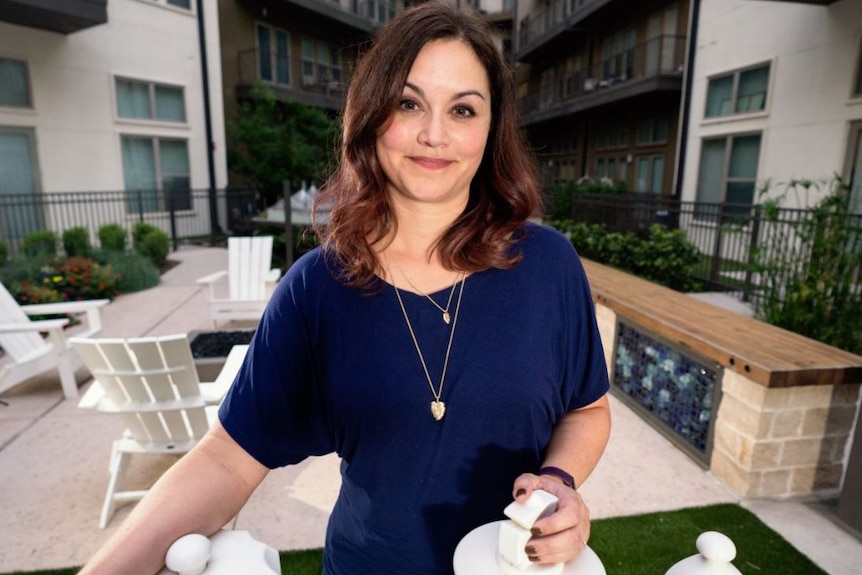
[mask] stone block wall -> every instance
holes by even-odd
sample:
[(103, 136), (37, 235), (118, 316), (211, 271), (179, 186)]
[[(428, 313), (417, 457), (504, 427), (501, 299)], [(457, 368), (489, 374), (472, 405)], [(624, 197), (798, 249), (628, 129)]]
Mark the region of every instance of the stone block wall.
[[(840, 488), (847, 461), (850, 438), (859, 408), (861, 383), (783, 387), (767, 387), (734, 370), (724, 369), (721, 381), (721, 396), (714, 426), (713, 444), (709, 466), (711, 472), (741, 497), (786, 497)], [(617, 313), (606, 305), (596, 302), (596, 315), (609, 371), (613, 373), (614, 350), (617, 326)]]
[(710, 466), (711, 471), (734, 491), (745, 497), (780, 497), (806, 494), (840, 487), (846, 461), (848, 444), (856, 416), (860, 384), (827, 385), (781, 388), (767, 388), (727, 369), (722, 380), (722, 395), (715, 425), (714, 442)]

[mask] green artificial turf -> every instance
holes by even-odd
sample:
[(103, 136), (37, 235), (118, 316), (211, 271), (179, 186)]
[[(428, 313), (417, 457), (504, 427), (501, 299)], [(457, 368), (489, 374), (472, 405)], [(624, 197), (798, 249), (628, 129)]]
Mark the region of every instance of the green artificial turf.
[[(744, 575), (828, 575), (779, 535), (764, 524), (752, 513), (733, 503), (668, 512), (663, 512), (634, 516), (618, 517), (593, 521), (590, 546), (602, 560), (608, 575), (663, 575), (676, 562), (696, 553), (695, 539), (704, 531), (718, 531), (730, 537), (737, 547), (737, 556), (733, 563)], [(322, 571), (322, 549), (280, 552), (283, 575), (320, 575)], [(29, 572), (26, 575), (75, 575), (77, 568)]]

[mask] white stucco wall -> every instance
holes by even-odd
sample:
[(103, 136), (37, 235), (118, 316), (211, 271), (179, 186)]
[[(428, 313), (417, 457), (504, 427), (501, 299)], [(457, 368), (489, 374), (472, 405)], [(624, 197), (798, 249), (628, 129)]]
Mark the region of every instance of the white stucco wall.
[[(827, 178), (844, 168), (850, 122), (862, 119), (862, 98), (851, 98), (862, 43), (862, 0), (843, 0), (827, 6), (756, 0), (703, 0), (700, 15), (683, 186), (683, 200), (695, 200), (702, 138), (754, 131), (763, 133), (757, 181), (786, 182), (793, 178)], [(708, 78), (754, 64), (772, 62), (766, 111), (746, 116), (704, 120)]]
[[(124, 186), (120, 138), (124, 134), (187, 138), (192, 188), (208, 187), (207, 149), (196, 5), (192, 0), (193, 11), (177, 9), (151, 1), (137, 0), (111, 0), (108, 4), (108, 23), (65, 35), (0, 22), (0, 56), (25, 60), (28, 64), (34, 110), (0, 109), (0, 126), (19, 126), (34, 129), (40, 190), (44, 192), (122, 190)], [(183, 86), (187, 121), (184, 125), (166, 125), (153, 122), (135, 122), (117, 119), (114, 91), (114, 75), (140, 80)], [(216, 151), (216, 187), (224, 187), (227, 181), (217, 13), (215, 0), (204, 0), (214, 147)]]

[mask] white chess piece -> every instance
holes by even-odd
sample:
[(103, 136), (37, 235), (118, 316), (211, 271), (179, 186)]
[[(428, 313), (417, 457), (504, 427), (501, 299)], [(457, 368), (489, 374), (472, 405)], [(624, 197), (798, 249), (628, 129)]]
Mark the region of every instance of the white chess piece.
[(696, 541), (696, 547), (700, 554), (691, 556), (676, 563), (664, 575), (741, 575), (741, 573), (731, 562), (736, 556), (736, 548), (732, 540), (724, 534), (713, 531), (708, 531), (701, 534)]
[(191, 534), (180, 538), (171, 545), (165, 559), (166, 567), (159, 575), (230, 575), (236, 575), (242, 573), (253, 573), (257, 575), (281, 575), (280, 561), (277, 551), (257, 540), (247, 531), (221, 530), (210, 538), (197, 534)]
[(500, 524), (498, 539), (498, 565), (505, 575), (537, 574), (548, 575), (559, 575), (563, 569), (563, 564), (543, 565), (534, 564), (530, 561), (525, 548), (532, 535), (531, 530), (535, 522), (554, 513), (558, 502), (558, 497), (543, 490), (534, 490), (528, 498), (521, 502), (516, 501), (510, 504), (504, 509), (504, 514), (510, 519)]
[(179, 575), (199, 575), (203, 573), (211, 556), (211, 542), (206, 536), (198, 534), (190, 534), (180, 538), (174, 542), (168, 550), (165, 560), (166, 567)]

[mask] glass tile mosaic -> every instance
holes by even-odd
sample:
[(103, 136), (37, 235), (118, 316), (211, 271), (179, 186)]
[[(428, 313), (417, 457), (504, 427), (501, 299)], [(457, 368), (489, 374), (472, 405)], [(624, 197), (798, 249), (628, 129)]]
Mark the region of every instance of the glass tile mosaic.
[(613, 385), (654, 416), (672, 432), (701, 454), (706, 454), (709, 444), (710, 425), (714, 414), (717, 384), (720, 379), (720, 367), (716, 365), (706, 365), (630, 325), (621, 322), (618, 326), (617, 342), (613, 368)]

